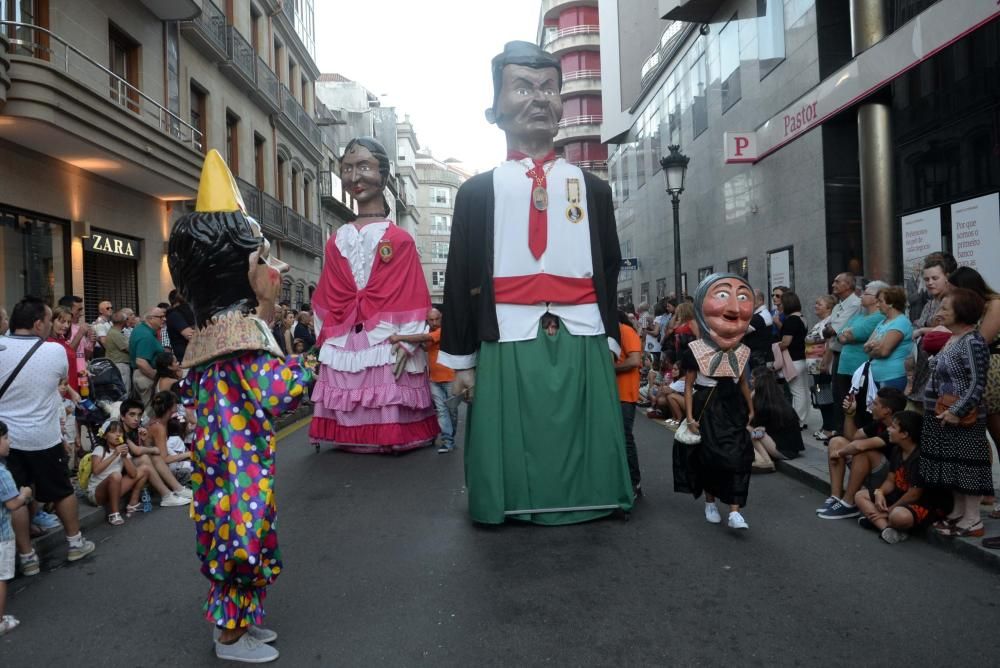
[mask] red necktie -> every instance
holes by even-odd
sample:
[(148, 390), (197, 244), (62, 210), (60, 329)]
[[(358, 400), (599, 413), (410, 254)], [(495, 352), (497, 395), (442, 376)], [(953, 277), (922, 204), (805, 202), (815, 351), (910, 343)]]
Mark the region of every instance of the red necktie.
[(534, 259), (540, 259), (546, 249), (547, 243), (547, 210), (540, 210), (535, 207), (533, 193), (537, 186), (547, 190), (547, 180), (544, 165), (556, 158), (555, 153), (551, 152), (538, 161), (528, 155), (518, 151), (508, 151), (507, 158), (511, 160), (522, 160), (527, 157), (533, 161), (533, 167), (526, 172), (526, 176), (532, 181), (531, 193), (529, 200), (528, 244)]

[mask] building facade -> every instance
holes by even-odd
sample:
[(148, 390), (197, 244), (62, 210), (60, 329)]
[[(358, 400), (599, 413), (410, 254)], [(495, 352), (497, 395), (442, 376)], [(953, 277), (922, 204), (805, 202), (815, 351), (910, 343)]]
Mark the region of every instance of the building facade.
[(100, 299), (141, 310), (163, 300), (172, 287), (164, 249), (173, 221), (192, 207), (204, 153), (214, 147), (228, 160), (250, 214), (259, 220), (280, 256), (292, 266), (284, 297), (304, 301), (318, 278), (322, 242), (317, 181), (322, 159), (320, 131), (314, 120), (314, 82), (319, 73), (312, 54), (313, 8), (310, 1), (232, 0), (222, 8), (211, 0), (146, 1), (106, 0), (0, 0), (0, 137), (0, 303), (11, 304), (30, 293), (53, 301), (65, 294), (84, 295), (88, 319), (93, 319)]
[(454, 160), (441, 161), (428, 154), (417, 154), (416, 159), (416, 171), (420, 186), (417, 197), (417, 207), (420, 223), (415, 236), (431, 297), (432, 303), (440, 305), (443, 301), (446, 269), (456, 194), (459, 188), (469, 176)]
[(607, 179), (607, 146), (601, 143), (600, 129), (602, 117), (600, 35), (600, 24), (597, 0), (542, 0), (537, 40), (539, 45), (560, 60), (563, 81), (561, 91), (563, 114), (555, 141), (556, 151), (566, 160)]
[[(977, 253), (988, 238), (1000, 248), (1000, 220), (995, 212), (1000, 171), (998, 128), (998, 7), (955, 0), (896, 0), (871, 4), (881, 15), (850, 14), (850, 4), (807, 0), (601, 0), (604, 141), (609, 144), (609, 175), (614, 191), (623, 257), (634, 260), (619, 276), (619, 301), (636, 303), (673, 293), (672, 214), (659, 159), (675, 143), (690, 159), (684, 191), (680, 196), (680, 240), (684, 283), (691, 289), (711, 271), (735, 271), (765, 291), (779, 284), (792, 286), (807, 303), (828, 291), (833, 275), (845, 270), (897, 283), (910, 278), (906, 261), (943, 247), (986, 274), (991, 270)], [(868, 44), (852, 43), (852, 33), (874, 36)]]

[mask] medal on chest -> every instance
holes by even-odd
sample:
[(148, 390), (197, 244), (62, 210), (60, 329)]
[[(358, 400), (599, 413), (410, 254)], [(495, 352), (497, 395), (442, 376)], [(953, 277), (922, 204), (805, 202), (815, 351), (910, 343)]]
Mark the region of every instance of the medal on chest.
[(392, 243), (386, 239), (379, 242), (377, 249), (377, 254), (379, 258), (383, 263), (387, 263), (391, 261), (393, 257), (393, 252)]
[(568, 221), (575, 224), (580, 222), (584, 219), (585, 215), (584, 211), (580, 203), (581, 195), (580, 183), (578, 179), (570, 177), (567, 181), (567, 199), (568, 203), (565, 214)]
[(538, 211), (545, 211), (548, 206), (548, 199), (547, 190), (538, 184), (532, 191), (532, 201), (534, 208)]

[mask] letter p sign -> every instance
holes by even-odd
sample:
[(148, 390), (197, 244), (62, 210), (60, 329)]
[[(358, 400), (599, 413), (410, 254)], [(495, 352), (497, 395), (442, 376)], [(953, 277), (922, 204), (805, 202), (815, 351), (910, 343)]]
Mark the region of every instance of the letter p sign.
[(725, 161), (727, 164), (732, 163), (755, 163), (758, 157), (756, 132), (727, 132), (724, 137), (725, 139)]

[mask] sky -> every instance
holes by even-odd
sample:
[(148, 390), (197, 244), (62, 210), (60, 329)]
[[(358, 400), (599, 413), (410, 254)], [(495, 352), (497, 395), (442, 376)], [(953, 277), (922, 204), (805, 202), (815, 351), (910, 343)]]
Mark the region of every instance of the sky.
[(503, 132), (486, 122), (483, 111), (493, 103), (490, 62), (508, 40), (535, 41), (541, 0), (364, 0), (356, 3), (343, 0), (315, 0), (316, 58), (322, 73), (339, 73), (355, 81), (382, 98), (383, 106), (396, 106), (399, 121), (408, 113), (422, 150), (430, 148), (437, 159), (457, 158), (473, 171), (488, 170), (504, 159), (505, 147)]

